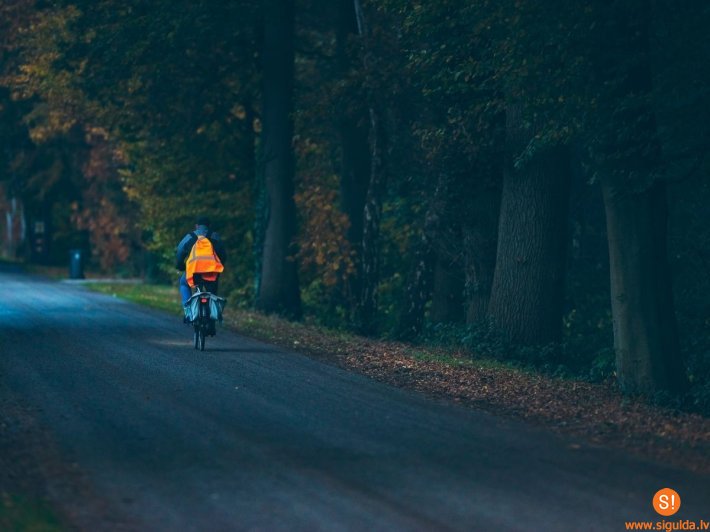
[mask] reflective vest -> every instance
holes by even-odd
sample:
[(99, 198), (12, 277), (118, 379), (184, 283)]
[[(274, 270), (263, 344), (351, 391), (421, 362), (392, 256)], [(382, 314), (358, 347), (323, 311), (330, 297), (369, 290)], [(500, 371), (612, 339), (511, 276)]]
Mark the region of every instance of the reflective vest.
[(205, 236), (197, 235), (197, 240), (193, 246), (186, 263), (186, 281), (190, 287), (194, 287), (194, 282), (193, 278), (195, 274), (201, 274), (202, 278), (207, 281), (213, 281), (217, 279), (217, 274), (224, 272), (224, 267), (215, 252), (211, 241)]

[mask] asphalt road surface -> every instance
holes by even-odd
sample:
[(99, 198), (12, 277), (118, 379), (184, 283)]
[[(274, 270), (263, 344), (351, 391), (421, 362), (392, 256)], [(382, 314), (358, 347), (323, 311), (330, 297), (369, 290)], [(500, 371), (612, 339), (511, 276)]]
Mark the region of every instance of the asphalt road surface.
[(672, 487), (682, 496), (682, 510), (671, 519), (709, 519), (710, 486), (708, 478), (631, 457), (621, 452), (583, 445), (521, 422), (515, 422), (397, 389), (288, 351), (221, 330), (203, 354), (193, 349), (190, 329), (174, 317), (71, 285), (8, 272), (1, 274), (0, 391), (15, 398), (33, 415), (59, 458), (76, 473), (52, 483), (83, 482), (87, 501), (67, 500), (60, 486), (49, 490), (55, 505), (66, 506), (79, 529), (171, 530), (487, 530), (624, 530), (625, 520), (661, 519), (651, 508), (651, 497), (659, 488)]

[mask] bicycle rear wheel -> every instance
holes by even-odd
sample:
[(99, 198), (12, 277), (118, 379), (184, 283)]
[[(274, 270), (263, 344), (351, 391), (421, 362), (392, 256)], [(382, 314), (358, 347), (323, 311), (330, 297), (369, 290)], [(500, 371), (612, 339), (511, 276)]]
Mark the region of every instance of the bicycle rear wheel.
[(205, 347), (205, 333), (203, 328), (201, 326), (199, 333), (199, 349), (200, 351), (204, 351)]

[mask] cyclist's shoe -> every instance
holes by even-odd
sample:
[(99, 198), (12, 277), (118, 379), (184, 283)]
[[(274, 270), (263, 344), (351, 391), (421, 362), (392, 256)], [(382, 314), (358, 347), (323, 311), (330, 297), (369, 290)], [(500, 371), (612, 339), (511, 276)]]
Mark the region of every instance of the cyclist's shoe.
[(216, 334), (216, 326), (214, 321), (212, 320), (210, 320), (210, 324), (208, 330), (209, 337), (210, 336), (215, 336)]

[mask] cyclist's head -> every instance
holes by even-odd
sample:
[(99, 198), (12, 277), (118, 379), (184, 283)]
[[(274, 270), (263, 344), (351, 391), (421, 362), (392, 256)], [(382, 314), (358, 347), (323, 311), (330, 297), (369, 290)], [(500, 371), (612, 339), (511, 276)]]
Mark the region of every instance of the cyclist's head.
[(204, 226), (208, 228), (210, 227), (210, 220), (208, 216), (202, 215), (197, 217), (196, 222), (196, 226)]

